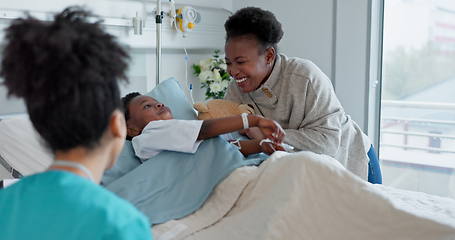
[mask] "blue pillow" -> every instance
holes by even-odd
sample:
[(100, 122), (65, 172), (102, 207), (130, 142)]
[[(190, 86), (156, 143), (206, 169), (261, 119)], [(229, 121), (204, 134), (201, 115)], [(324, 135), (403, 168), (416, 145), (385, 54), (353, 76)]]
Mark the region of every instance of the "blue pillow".
[[(266, 154), (256, 158), (245, 159), (237, 148), (220, 137), (204, 140), (194, 154), (169, 151), (164, 151), (142, 163), (135, 156), (131, 142), (127, 141), (117, 162), (114, 167), (105, 173), (102, 181), (106, 188), (132, 203), (147, 216), (152, 224), (156, 224), (183, 217), (200, 208), (216, 185), (232, 172), (236, 168), (247, 165), (256, 165), (265, 159)], [(196, 119), (196, 115), (192, 107), (186, 100), (185, 96), (176, 79), (168, 79), (157, 86), (149, 95), (169, 106), (175, 118), (182, 119)]]
[[(162, 82), (150, 92), (145, 94), (154, 98), (163, 103), (171, 109), (174, 118), (179, 119), (192, 120), (197, 119), (196, 113), (192, 107), (187, 101), (186, 96), (177, 80), (174, 78), (170, 78)], [(113, 167), (105, 172), (102, 179), (102, 184), (106, 185), (124, 175), (140, 165), (141, 161), (136, 157), (133, 149), (127, 146), (125, 146), (120, 154), (116, 163)], [(131, 144), (128, 140), (125, 145)]]
[(196, 113), (192, 106), (187, 102), (187, 98), (178, 82), (175, 78), (170, 78), (162, 82), (149, 93), (145, 94), (154, 98), (160, 102), (163, 103), (171, 109), (174, 118), (176, 119), (193, 120), (197, 119)]

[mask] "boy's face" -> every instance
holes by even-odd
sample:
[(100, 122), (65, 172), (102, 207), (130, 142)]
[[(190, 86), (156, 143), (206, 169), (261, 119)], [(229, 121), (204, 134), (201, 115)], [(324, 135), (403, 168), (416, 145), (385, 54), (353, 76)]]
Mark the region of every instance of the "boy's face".
[(173, 118), (172, 114), (169, 108), (163, 104), (157, 101), (153, 98), (145, 95), (141, 95), (132, 99), (128, 107), (130, 117), (127, 122), (128, 135), (133, 137), (139, 135), (144, 127), (151, 121), (162, 120), (168, 120)]

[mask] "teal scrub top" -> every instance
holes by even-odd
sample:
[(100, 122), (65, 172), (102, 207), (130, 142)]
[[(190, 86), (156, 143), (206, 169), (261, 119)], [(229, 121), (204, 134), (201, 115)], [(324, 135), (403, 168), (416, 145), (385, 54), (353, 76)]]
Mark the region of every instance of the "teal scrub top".
[(78, 239), (108, 239), (112, 240), (121, 239), (141, 239), (148, 240), (152, 238), (150, 225), (146, 217), (130, 204), (116, 196), (112, 193), (82, 177), (66, 171), (49, 171), (26, 177), (14, 184), (0, 191), (0, 240), (15, 240), (44, 239), (48, 240), (61, 239), (69, 240)]

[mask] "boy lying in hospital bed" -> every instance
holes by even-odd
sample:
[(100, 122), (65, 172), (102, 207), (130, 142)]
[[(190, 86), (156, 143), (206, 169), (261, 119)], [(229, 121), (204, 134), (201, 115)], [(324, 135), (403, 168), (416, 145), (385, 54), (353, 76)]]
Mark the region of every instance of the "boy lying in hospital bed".
[[(280, 125), (275, 121), (255, 115), (242, 114), (242, 115), (206, 120), (184, 120), (174, 119), (170, 109), (163, 104), (151, 97), (134, 92), (129, 94), (122, 98), (124, 105), (127, 126), (128, 140), (132, 139), (132, 143), (136, 156), (142, 159), (148, 159), (158, 154), (163, 150), (183, 152), (191, 153), (195, 153), (202, 140), (210, 138), (218, 135), (252, 127), (257, 127), (264, 136), (264, 139), (255, 139), (239, 141), (237, 145), (240, 151), (246, 156), (255, 153), (263, 152), (270, 154), (278, 150), (284, 150), (281, 144), (285, 134)], [(263, 140), (270, 139), (271, 141)]]
[[(258, 167), (244, 165), (226, 170), (227, 176), (216, 179), (200, 176), (204, 174), (217, 175), (226, 165), (212, 165), (228, 162), (227, 151), (220, 154), (215, 154), (216, 159), (211, 160), (199, 155), (210, 142), (217, 139), (204, 140), (195, 155), (164, 151), (141, 164), (126, 175), (106, 186), (130, 201), (148, 216), (153, 224), (153, 230), (158, 238), (171, 239), (326, 239), (449, 239), (455, 235), (455, 214), (454, 201), (420, 194), (400, 191), (384, 186), (375, 186), (364, 181), (350, 173), (335, 160), (327, 156), (304, 152), (289, 154), (281, 152), (275, 153)], [(181, 115), (182, 109), (177, 108), (175, 102), (156, 96), (156, 98), (172, 107), (176, 119), (188, 119)], [(179, 208), (187, 203), (202, 200), (203, 204), (184, 214)], [(209, 188), (210, 195), (206, 198), (201, 188)], [(179, 87), (172, 84), (174, 81), (163, 81), (174, 89)], [(164, 180), (168, 174), (175, 178), (170, 180)], [(215, 188), (210, 188), (210, 180), (216, 184)], [(165, 94), (174, 96), (175, 89)], [(238, 124), (242, 127), (241, 118), (237, 116)], [(131, 147), (131, 151), (124, 153), (135, 155)], [(167, 157), (162, 153), (172, 155), (173, 159)], [(229, 149), (235, 153), (235, 146)], [(183, 175), (192, 177), (179, 178)], [(182, 100), (177, 104), (185, 104)], [(194, 197), (199, 194), (204, 197)]]

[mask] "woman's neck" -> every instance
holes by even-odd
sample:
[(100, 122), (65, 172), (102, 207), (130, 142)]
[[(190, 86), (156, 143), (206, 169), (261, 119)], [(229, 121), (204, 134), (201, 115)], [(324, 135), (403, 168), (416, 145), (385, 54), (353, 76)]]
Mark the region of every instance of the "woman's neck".
[(269, 79), (270, 76), (273, 71), (276, 61), (277, 58), (276, 55), (273, 61), (273, 64), (271, 64), (270, 68), (269, 68), (267, 73), (265, 77), (262, 81), (258, 88), (256, 90), (260, 88), (262, 87), (260, 86), (263, 86), (265, 82)]
[(87, 176), (87, 173), (79, 168), (69, 166), (59, 165), (51, 165), (49, 169), (58, 169), (71, 172), (81, 176), (87, 178), (93, 177), (93, 181), (98, 184), (100, 183), (103, 174), (109, 162), (109, 154), (103, 154), (103, 152), (99, 150), (87, 150), (86, 148), (78, 147), (72, 149), (68, 151), (57, 151), (55, 154), (55, 160), (62, 160), (79, 164), (86, 168), (92, 176)]

